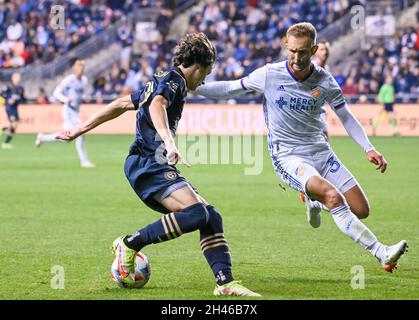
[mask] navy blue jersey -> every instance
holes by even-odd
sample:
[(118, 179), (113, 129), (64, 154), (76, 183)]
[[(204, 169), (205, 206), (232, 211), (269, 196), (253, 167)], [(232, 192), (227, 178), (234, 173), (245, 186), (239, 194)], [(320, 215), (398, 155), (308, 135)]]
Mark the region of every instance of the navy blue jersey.
[(179, 121), (181, 117), (185, 101), (187, 91), (185, 78), (181, 71), (178, 67), (171, 67), (168, 71), (155, 73), (153, 77), (147, 84), (145, 88), (131, 94), (131, 99), (133, 104), (138, 111), (136, 117), (136, 135), (134, 143), (130, 146), (130, 154), (140, 154), (144, 156), (153, 155), (162, 142), (152, 122), (150, 115), (149, 108), (152, 101), (155, 96), (160, 95), (164, 97), (168, 102), (166, 111), (168, 118), (169, 128), (173, 135), (175, 135)]
[(23, 87), (19, 85), (17, 86), (10, 85), (10, 86), (4, 86), (1, 92), (1, 96), (5, 99), (5, 103), (7, 108), (17, 108), (19, 104), (21, 104), (25, 100)]

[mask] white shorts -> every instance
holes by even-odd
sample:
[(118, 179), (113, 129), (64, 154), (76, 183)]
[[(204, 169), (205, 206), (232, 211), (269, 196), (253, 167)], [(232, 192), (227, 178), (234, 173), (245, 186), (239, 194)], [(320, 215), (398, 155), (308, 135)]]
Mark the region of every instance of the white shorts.
[(351, 173), (342, 163), (331, 149), (322, 151), (307, 155), (296, 154), (280, 155), (272, 155), (272, 162), (275, 170), (280, 177), (287, 185), (300, 192), (306, 193), (306, 185), (308, 180), (314, 176), (320, 176), (324, 178), (334, 185), (341, 193), (344, 193), (358, 184), (358, 183)]
[(71, 108), (67, 106), (63, 106), (62, 112), (63, 120), (64, 120), (63, 127), (65, 131), (69, 130), (75, 126), (80, 123), (80, 115), (79, 110), (76, 110)]

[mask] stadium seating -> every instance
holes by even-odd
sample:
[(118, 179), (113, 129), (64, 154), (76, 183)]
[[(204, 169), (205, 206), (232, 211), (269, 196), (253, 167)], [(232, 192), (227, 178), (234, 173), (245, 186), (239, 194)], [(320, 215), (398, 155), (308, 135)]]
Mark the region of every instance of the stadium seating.
[[(0, 3), (0, 68), (15, 68), (35, 62), (47, 62), (67, 52), (87, 39), (100, 32), (124, 15), (138, 8), (158, 5), (163, 7), (157, 21), (158, 37), (152, 41), (137, 42), (134, 32), (122, 28), (118, 32), (119, 42), (122, 48), (120, 61), (107, 71), (98, 73), (93, 80), (92, 101), (103, 102), (131, 92), (142, 87), (155, 69), (165, 69), (170, 65), (173, 49), (179, 37), (174, 39), (167, 39), (169, 27), (175, 17), (174, 9), (185, 1), (160, 1), (156, 0), (128, 1), (94, 1), (90, 0), (63, 2), (66, 12), (65, 33), (53, 31), (48, 25), (49, 8), (53, 1), (15, 0)], [(216, 1), (210, 0), (199, 10), (194, 10), (189, 17), (187, 32), (205, 32), (217, 47), (219, 60), (207, 81), (236, 79), (244, 76), (266, 63), (282, 60), (286, 57), (281, 38), (291, 24), (301, 21), (310, 21), (320, 31), (346, 14), (359, 1), (305, 0), (298, 1), (284, 0), (249, 0), (245, 1), (231, 0)], [(375, 42), (357, 58), (351, 61), (351, 67), (339, 73), (332, 71), (350, 102), (358, 103), (377, 94), (386, 74), (391, 73), (395, 80), (394, 84), (399, 102), (415, 101), (419, 93), (418, 76), (418, 56), (419, 42), (418, 29), (408, 27), (397, 31), (396, 36)], [(260, 96), (247, 95), (235, 100), (239, 102), (260, 102)], [(216, 102), (192, 96), (190, 100), (196, 102)]]
[[(155, 1), (136, 1), (130, 0), (125, 2), (100, 0), (96, 1), (89, 0), (69, 1), (56, 1), (48, 0), (44, 1), (28, 0), (23, 1), (13, 0), (8, 2), (0, 1), (0, 68), (17, 68), (37, 61), (47, 62), (67, 52), (95, 34), (99, 33), (122, 16), (138, 7), (155, 5)], [(62, 5), (65, 13), (65, 31), (59, 32), (51, 28), (49, 24), (51, 5)]]
[[(342, 2), (327, 1), (317, 2), (307, 0), (297, 2), (289, 1), (208, 1), (202, 11), (195, 12), (190, 17), (188, 32), (205, 32), (218, 48), (219, 60), (208, 80), (223, 80), (236, 79), (246, 75), (258, 67), (268, 62), (277, 61), (284, 58), (285, 53), (282, 47), (281, 37), (290, 25), (299, 21), (309, 21), (315, 25), (318, 31), (347, 13), (354, 1), (343, 1), (344, 5), (338, 5)], [(386, 73), (391, 72), (395, 78), (395, 86), (399, 97), (410, 101), (413, 94), (418, 94), (418, 38), (416, 29), (408, 28), (399, 31), (394, 39), (389, 39), (384, 43), (377, 43), (368, 51), (363, 52), (359, 60), (352, 61), (353, 66), (347, 73), (334, 75), (351, 102), (362, 102), (362, 95), (376, 95)], [(164, 42), (162, 37), (156, 42), (141, 45), (142, 50), (133, 53), (129, 66), (120, 66), (120, 78), (116, 76), (117, 65), (109, 73), (99, 75), (101, 86), (95, 86), (95, 94), (101, 98), (107, 95), (115, 96), (135, 90), (145, 84), (152, 69), (159, 67), (163, 69), (169, 65), (174, 42)], [(237, 102), (260, 102), (260, 96), (248, 95), (235, 100)], [(191, 96), (190, 101), (199, 102), (216, 102)], [(125, 85), (121, 83), (121, 77), (126, 79)]]

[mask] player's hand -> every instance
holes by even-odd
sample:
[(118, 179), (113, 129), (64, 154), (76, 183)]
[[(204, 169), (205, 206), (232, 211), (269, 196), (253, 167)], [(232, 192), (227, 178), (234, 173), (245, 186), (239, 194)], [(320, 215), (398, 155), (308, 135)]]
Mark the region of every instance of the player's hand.
[(387, 162), (383, 156), (379, 153), (376, 151), (372, 150), (367, 153), (368, 160), (372, 163), (376, 165), (376, 170), (380, 170), (381, 173), (384, 173), (386, 170), (387, 166)]
[(170, 146), (166, 149), (167, 151), (166, 159), (167, 157), (167, 163), (170, 165), (176, 165), (177, 163), (181, 163), (187, 166), (187, 167), (191, 167), (190, 163), (185, 159), (183, 158), (177, 149), (176, 146), (172, 145), (174, 146)]
[(76, 126), (76, 127), (68, 131), (65, 131), (56, 136), (56, 139), (58, 139), (66, 141), (71, 141), (83, 134), (82, 130), (81, 130), (80, 126)]

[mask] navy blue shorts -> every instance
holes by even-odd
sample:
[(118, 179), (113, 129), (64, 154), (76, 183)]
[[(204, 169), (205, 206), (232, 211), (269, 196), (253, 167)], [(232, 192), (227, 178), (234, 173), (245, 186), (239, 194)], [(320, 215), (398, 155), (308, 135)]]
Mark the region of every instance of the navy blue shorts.
[(19, 121), (19, 116), (17, 107), (6, 106), (6, 110), (7, 116), (10, 122), (11, 121)]
[(156, 162), (154, 155), (144, 156), (134, 154), (127, 157), (124, 168), (125, 174), (135, 192), (146, 205), (152, 209), (164, 213), (170, 213), (170, 211), (163, 206), (155, 199), (155, 195), (175, 184), (188, 182), (184, 178), (180, 176), (180, 171), (173, 166), (165, 164), (162, 165)]
[(393, 108), (393, 103), (385, 103), (384, 106), (385, 110), (389, 112), (393, 112), (394, 111)]

